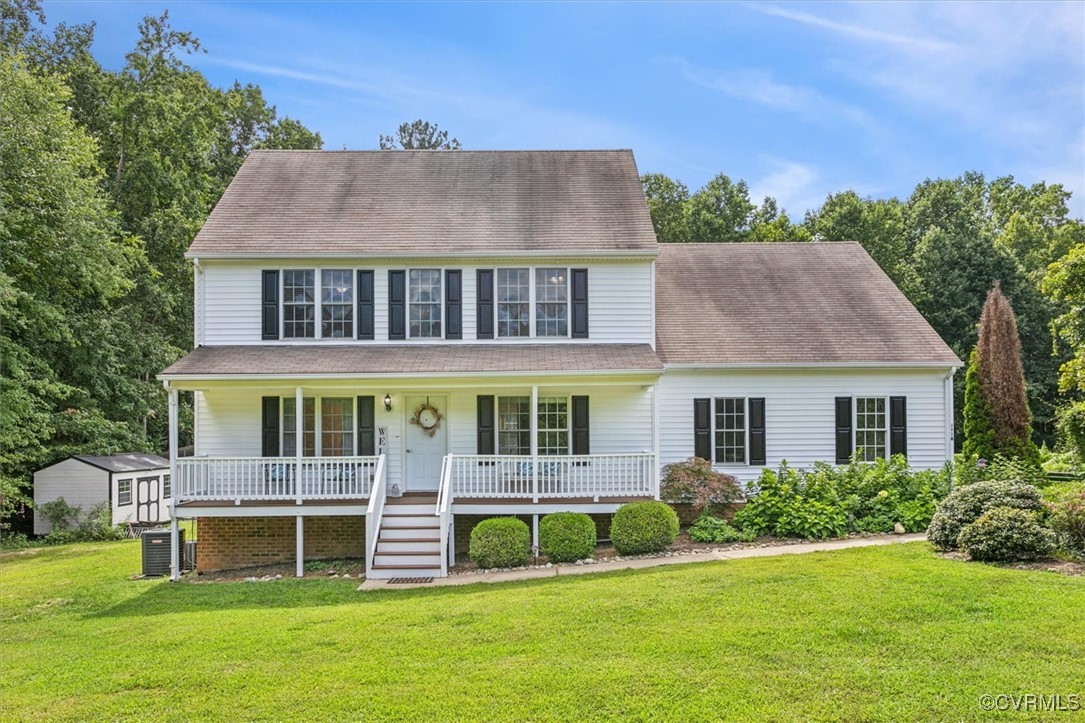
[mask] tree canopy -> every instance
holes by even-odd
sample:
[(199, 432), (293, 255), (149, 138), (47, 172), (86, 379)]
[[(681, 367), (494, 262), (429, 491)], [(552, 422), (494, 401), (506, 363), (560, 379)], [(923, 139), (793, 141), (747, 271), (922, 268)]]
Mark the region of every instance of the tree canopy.
[(405, 122), (400, 125), (395, 133), (391, 135), (380, 135), (379, 140), (379, 146), (381, 150), (461, 150), (461, 142), (455, 138), (450, 139), (448, 131), (440, 130), (437, 125), (420, 119), (412, 122)]

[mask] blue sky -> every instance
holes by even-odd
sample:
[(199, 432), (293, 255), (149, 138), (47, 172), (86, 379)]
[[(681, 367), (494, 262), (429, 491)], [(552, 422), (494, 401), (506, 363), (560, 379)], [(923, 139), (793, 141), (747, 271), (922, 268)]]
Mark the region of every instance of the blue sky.
[(219, 86), (238, 80), (259, 84), (279, 110), (323, 134), (326, 148), (368, 149), (405, 119), (425, 118), (447, 129), (469, 149), (560, 148), (633, 148), (641, 172), (658, 171), (682, 179), (693, 191), (719, 171), (747, 181), (754, 196), (774, 195), (796, 221), (828, 193), (851, 188), (866, 196), (905, 196), (925, 177), (953, 177), (972, 169), (993, 177), (1010, 173), (1022, 182), (1060, 182), (1073, 192), (1072, 213), (1085, 216), (1085, 3), (879, 3), (457, 4), (54, 2), (44, 4), (50, 23), (97, 21), (96, 55), (107, 67), (118, 68), (135, 41), (138, 19), (168, 7), (175, 27), (195, 32), (208, 52), (189, 60)]

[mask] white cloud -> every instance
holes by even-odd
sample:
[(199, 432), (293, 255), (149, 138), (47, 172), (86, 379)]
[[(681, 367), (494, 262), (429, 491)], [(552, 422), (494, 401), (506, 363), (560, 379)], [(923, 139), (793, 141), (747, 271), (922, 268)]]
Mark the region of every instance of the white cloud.
[(702, 87), (721, 92), (734, 98), (793, 113), (809, 121), (832, 125), (842, 120), (863, 128), (871, 132), (877, 131), (878, 125), (865, 110), (857, 106), (828, 97), (810, 87), (786, 84), (776, 80), (766, 70), (743, 68), (726, 71), (697, 66), (682, 58), (674, 57), (665, 60), (681, 69), (683, 76), (689, 81)]
[(776, 199), (778, 207), (786, 211), (793, 222), (801, 221), (805, 212), (821, 205), (826, 195), (825, 184), (820, 172), (812, 166), (796, 162), (770, 158), (765, 161), (770, 170), (757, 180), (750, 182), (750, 199), (759, 205), (765, 197), (770, 196)]
[(802, 24), (827, 29), (842, 34), (874, 42), (894, 44), (919, 50), (950, 50), (955, 47), (953, 43), (926, 37), (906, 35), (865, 26), (836, 21), (825, 17), (773, 5), (749, 3), (745, 6), (757, 12), (794, 21)]

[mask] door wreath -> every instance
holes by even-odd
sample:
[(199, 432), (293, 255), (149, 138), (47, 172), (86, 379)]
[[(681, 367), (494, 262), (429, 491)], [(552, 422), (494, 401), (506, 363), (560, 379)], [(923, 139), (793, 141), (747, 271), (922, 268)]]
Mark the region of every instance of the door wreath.
[(433, 437), (439, 429), (443, 416), (438, 409), (427, 401), (419, 406), (414, 412), (413, 416), (410, 420), (410, 423), (419, 426), (429, 437)]

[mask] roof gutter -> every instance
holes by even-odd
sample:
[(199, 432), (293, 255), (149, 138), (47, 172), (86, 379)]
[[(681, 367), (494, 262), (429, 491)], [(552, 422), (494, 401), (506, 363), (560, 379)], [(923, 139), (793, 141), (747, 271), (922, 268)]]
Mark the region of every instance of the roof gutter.
[(650, 369), (590, 370), (571, 370), (565, 371), (543, 370), (458, 372), (429, 371), (423, 372), (394, 372), (378, 373), (368, 372), (336, 373), (263, 373), (211, 374), (173, 374), (161, 373), (156, 377), (164, 383), (190, 381), (226, 381), (309, 380), (338, 380), (343, 379), (356, 380), (385, 379), (441, 379), (450, 378), (459, 379), (519, 377), (536, 375), (572, 377), (662, 376), (664, 369)]
[(875, 361), (837, 362), (796, 362), (792, 363), (772, 362), (760, 363), (754, 362), (732, 363), (665, 363), (665, 370), (681, 371), (686, 370), (696, 371), (729, 370), (769, 370), (776, 369), (791, 370), (814, 369), (917, 369), (956, 370), (962, 367), (963, 363), (959, 361), (953, 362), (897, 362)]
[(420, 259), (432, 260), (449, 259), (543, 258), (548, 259), (581, 258), (654, 259), (661, 253), (658, 248), (652, 251), (641, 249), (634, 250), (566, 251), (523, 251), (439, 253), (388, 253), (376, 254), (361, 252), (320, 252), (308, 251), (286, 252), (239, 252), (229, 253), (185, 252), (185, 258), (192, 259), (233, 260), (291, 258), (363, 259), (367, 260)]

